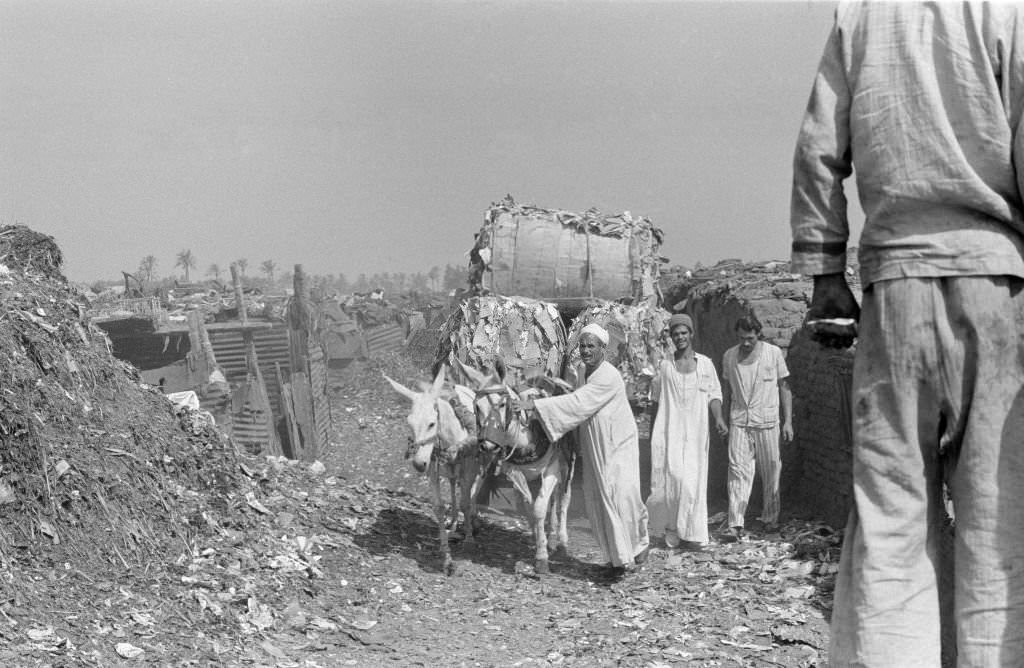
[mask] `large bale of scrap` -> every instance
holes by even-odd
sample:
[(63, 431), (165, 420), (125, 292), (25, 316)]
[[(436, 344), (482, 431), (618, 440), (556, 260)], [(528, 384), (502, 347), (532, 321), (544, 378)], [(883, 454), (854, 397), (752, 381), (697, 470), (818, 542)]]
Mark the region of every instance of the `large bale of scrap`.
[(663, 233), (646, 218), (632, 216), (629, 212), (613, 215), (604, 215), (594, 209), (579, 213), (517, 204), (510, 196), (489, 208), (470, 254), (470, 285), (476, 292), (526, 296), (559, 304), (582, 305), (586, 300), (605, 299), (656, 300), (660, 267), (663, 261), (659, 254)]
[(661, 360), (671, 357), (673, 347), (667, 336), (668, 321), (670, 312), (646, 302), (634, 305), (605, 301), (587, 307), (574, 318), (568, 332), (567, 341), (567, 359), (564, 375), (568, 381), (575, 383), (575, 374), (581, 360), (578, 349), (579, 337), (583, 328), (590, 323), (598, 323), (610, 333), (605, 359), (618, 368), (626, 384), (627, 393), (631, 400), (648, 399), (651, 382)]
[(504, 363), (510, 382), (519, 384), (536, 375), (558, 376), (561, 372), (566, 342), (566, 332), (557, 309), (553, 304), (528, 298), (485, 295), (463, 300), (453, 311), (441, 330), (436, 358), (437, 364), (446, 363), (450, 365), (456, 360), (478, 369), (485, 369), (499, 360)]

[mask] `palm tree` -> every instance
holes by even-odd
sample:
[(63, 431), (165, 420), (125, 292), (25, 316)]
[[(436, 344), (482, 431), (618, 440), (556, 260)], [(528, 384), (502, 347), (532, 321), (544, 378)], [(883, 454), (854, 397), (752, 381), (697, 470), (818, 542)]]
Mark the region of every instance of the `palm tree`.
[(269, 259), (262, 262), (260, 266), (261, 270), (267, 277), (269, 283), (273, 284), (273, 279), (274, 273), (276, 269), (276, 264), (273, 260), (269, 260)]
[(208, 276), (213, 276), (216, 281), (220, 282), (220, 275), (222, 271), (220, 267), (217, 263), (212, 263), (209, 267), (206, 272)]
[(152, 281), (155, 275), (155, 271), (157, 263), (156, 257), (152, 255), (147, 255), (139, 262), (138, 272), (142, 280), (148, 281)]
[(236, 264), (241, 275), (245, 276), (247, 265), (247, 259), (243, 258), (239, 258), (235, 263)]
[(196, 267), (196, 260), (190, 249), (180, 251), (177, 255), (175, 266), (179, 266), (183, 268), (184, 272), (184, 279), (187, 284), (189, 282), (190, 270)]

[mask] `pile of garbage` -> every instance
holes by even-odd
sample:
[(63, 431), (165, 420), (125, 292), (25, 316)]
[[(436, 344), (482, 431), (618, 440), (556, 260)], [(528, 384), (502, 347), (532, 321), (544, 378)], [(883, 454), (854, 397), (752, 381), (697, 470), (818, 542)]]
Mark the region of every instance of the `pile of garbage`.
[[(87, 320), (85, 298), (71, 288), (60, 272), (61, 253), (53, 239), (22, 226), (0, 228), (0, 294), (6, 307), (0, 321), (0, 373), (4, 379), (0, 402), (0, 507), (0, 558), (8, 570), (57, 562), (74, 563), (78, 569), (140, 566), (207, 529), (201, 509), (226, 504), (236, 481), (236, 456), (231, 443), (216, 430), (197, 425), (194, 412), (178, 410), (155, 389), (141, 383), (136, 369), (112, 356), (106, 335)], [(23, 597), (31, 598), (33, 588), (40, 597), (47, 584), (26, 577), (6, 580)]]
[(499, 359), (504, 363), (511, 382), (518, 384), (536, 375), (560, 376), (566, 339), (566, 332), (557, 308), (553, 304), (531, 299), (488, 295), (473, 297), (463, 301), (442, 328), (436, 356), (438, 363), (444, 362), (452, 365), (456, 359), (478, 369), (486, 368)]
[(604, 302), (588, 307), (573, 319), (567, 338), (566, 380), (576, 383), (575, 372), (579, 365), (578, 339), (583, 328), (590, 323), (597, 323), (609, 332), (606, 360), (618, 368), (626, 384), (627, 394), (631, 399), (646, 399), (650, 391), (650, 384), (662, 359), (671, 359), (673, 346), (667, 336), (668, 321), (671, 314), (664, 309), (645, 302), (635, 305), (612, 302)]

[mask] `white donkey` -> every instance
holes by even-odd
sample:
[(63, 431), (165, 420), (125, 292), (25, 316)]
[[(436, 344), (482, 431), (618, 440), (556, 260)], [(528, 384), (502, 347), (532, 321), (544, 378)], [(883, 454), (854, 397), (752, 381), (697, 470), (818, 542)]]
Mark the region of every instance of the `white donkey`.
[(456, 396), (463, 410), (472, 413), (474, 392), (465, 386), (455, 386), (453, 393), (444, 390), (445, 370), (442, 366), (432, 384), (421, 383), (422, 391), (416, 392), (384, 375), (384, 377), (398, 393), (411, 400), (412, 406), (407, 420), (412, 432), (406, 456), (418, 472), (426, 472), (430, 483), (433, 506), (439, 529), (439, 538), (444, 572), (451, 576), (455, 571), (448, 543), (448, 526), (441, 482), (442, 476), (448, 480), (450, 488), (451, 529), (454, 530), (458, 522), (459, 508), (456, 504), (456, 491), (459, 487), (466, 548), (475, 548), (474, 532), (477, 528), (476, 496), (481, 480), (481, 467), (477, 439), (462, 422), (448, 399)]
[[(479, 440), (484, 460), (496, 460), (495, 474), (504, 474), (520, 496), (521, 506), (529, 520), (535, 544), (535, 573), (543, 574), (549, 573), (549, 543), (554, 551), (568, 552), (568, 510), (571, 498), (571, 481), (576, 454), (567, 439), (550, 442), (542, 425), (513, 410), (513, 401), (526, 396), (541, 396), (564, 393), (569, 386), (558, 379), (543, 377), (536, 379), (538, 387), (528, 387), (517, 393), (504, 382), (503, 366), (499, 363), (497, 368), (485, 374), (456, 360), (456, 366), (476, 391), (475, 410), (480, 431)], [(536, 495), (531, 492), (529, 481), (540, 480), (539, 490)], [(546, 532), (550, 522), (550, 537)]]

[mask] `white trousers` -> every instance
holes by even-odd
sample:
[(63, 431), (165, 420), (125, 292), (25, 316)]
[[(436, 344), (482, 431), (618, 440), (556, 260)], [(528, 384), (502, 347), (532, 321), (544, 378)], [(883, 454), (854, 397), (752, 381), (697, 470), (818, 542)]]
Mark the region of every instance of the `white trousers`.
[(756, 472), (760, 472), (763, 491), (762, 513), (759, 519), (768, 524), (777, 523), (780, 509), (779, 485), (781, 469), (779, 445), (779, 426), (760, 428), (731, 426), (729, 433), (729, 461), (727, 483), (729, 502), (728, 522), (730, 527), (742, 527)]

